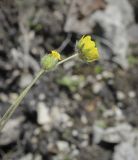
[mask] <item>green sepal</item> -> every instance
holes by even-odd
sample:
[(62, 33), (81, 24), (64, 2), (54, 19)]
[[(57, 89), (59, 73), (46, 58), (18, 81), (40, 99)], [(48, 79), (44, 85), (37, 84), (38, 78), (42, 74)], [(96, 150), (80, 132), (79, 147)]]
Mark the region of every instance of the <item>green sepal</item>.
[(58, 60), (51, 55), (50, 54), (48, 55), (44, 55), (46, 56), (42, 57), (41, 61), (41, 65), (44, 70), (50, 70), (54, 69), (56, 65), (58, 62)]

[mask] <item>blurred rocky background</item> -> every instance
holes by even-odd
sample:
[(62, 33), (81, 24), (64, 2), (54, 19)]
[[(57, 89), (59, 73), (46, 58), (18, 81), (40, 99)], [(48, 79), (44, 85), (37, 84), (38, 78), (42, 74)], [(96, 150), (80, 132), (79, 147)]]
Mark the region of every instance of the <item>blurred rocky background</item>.
[(10, 104), (14, 101), (22, 89), (26, 87), (40, 68), (40, 58), (51, 50), (56, 49), (61, 52), (63, 57), (66, 57), (73, 54), (76, 40), (80, 38), (83, 34), (90, 34), (96, 42), (101, 56), (100, 60), (89, 65), (76, 60), (67, 62), (61, 66), (55, 71), (43, 76), (30, 92), (16, 111), (0, 135), (0, 160), (138, 160), (138, 59), (138, 0), (38, 0), (29, 0), (25, 1), (19, 0), (0, 0), (0, 116), (2, 116), (8, 108)]

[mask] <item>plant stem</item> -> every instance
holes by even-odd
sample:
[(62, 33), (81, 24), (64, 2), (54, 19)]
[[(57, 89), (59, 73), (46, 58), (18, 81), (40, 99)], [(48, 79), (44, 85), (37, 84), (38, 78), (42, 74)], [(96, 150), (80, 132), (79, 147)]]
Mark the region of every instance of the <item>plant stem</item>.
[(12, 115), (23, 99), (31, 88), (36, 82), (45, 71), (46, 70), (41, 69), (37, 74), (35, 78), (33, 80), (21, 93), (17, 98), (15, 101), (9, 108), (4, 115), (0, 121), (0, 132), (2, 130), (5, 125)]
[(57, 66), (61, 64), (74, 58), (78, 56), (78, 54), (76, 53), (71, 56), (59, 62), (58, 62)]
[[(12, 115), (16, 109), (22, 101), (32, 87), (36, 82), (46, 71), (47, 70), (41, 69), (36, 75), (34, 79), (32, 81), (21, 93), (17, 98), (15, 101), (9, 108), (0, 120), (0, 133), (1, 131)], [(57, 66), (58, 66), (63, 63), (72, 59), (76, 57), (78, 54), (75, 54), (71, 56), (59, 62), (58, 62)]]

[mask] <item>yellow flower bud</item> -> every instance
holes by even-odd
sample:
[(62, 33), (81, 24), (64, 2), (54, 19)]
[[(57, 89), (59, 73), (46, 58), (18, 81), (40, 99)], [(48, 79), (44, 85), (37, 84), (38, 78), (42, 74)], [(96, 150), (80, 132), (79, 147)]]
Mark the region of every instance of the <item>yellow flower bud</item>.
[(47, 55), (46, 54), (43, 58), (42, 56), (41, 63), (41, 65), (44, 70), (49, 70), (54, 69), (54, 68), (58, 62), (58, 61), (62, 59), (61, 58), (60, 54), (56, 51), (52, 50), (54, 51), (51, 51), (51, 53)]
[(95, 42), (91, 40), (91, 36), (84, 36), (76, 43), (76, 47), (78, 51), (79, 55), (79, 57), (83, 60), (87, 62), (91, 62), (95, 60), (98, 60), (99, 58), (99, 54), (98, 50), (95, 45)]
[(56, 59), (59, 60), (61, 60), (61, 56), (57, 51), (53, 50), (54, 51), (51, 51), (52, 56)]

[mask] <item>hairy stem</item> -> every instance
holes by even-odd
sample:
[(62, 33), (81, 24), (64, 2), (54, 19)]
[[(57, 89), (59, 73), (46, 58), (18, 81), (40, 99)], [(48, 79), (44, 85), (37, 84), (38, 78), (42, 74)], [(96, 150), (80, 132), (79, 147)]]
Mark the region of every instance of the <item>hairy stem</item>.
[(57, 66), (63, 63), (72, 59), (73, 59), (79, 55), (76, 53), (71, 56), (59, 62), (58, 62)]
[[(36, 82), (46, 71), (47, 70), (41, 69), (36, 75), (34, 79), (32, 81), (21, 93), (17, 98), (15, 101), (9, 108), (0, 120), (0, 131), (1, 131), (12, 115), (22, 101), (32, 87)], [(57, 66), (61, 65), (61, 64), (74, 58), (79, 54), (75, 54), (71, 56), (59, 62), (58, 62)]]
[(32, 80), (32, 81), (21, 93), (17, 98), (15, 101), (9, 108), (4, 115), (0, 121), (0, 132), (2, 130), (5, 125), (12, 115), (18, 106), (26, 95), (31, 88), (36, 82), (45, 71), (42, 69), (37, 73), (36, 77)]

